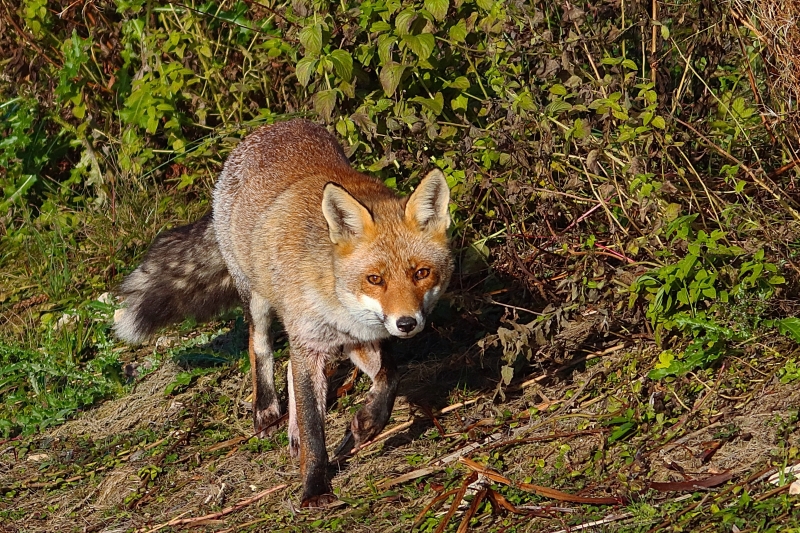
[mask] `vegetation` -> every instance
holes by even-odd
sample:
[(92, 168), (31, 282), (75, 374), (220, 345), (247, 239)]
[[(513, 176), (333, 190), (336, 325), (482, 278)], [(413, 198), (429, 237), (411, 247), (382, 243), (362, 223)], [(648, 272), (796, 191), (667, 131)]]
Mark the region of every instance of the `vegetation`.
[[(263, 498), (205, 520), (224, 520), (228, 527), (300, 531), (312, 526), (336, 530), (503, 531), (554, 530), (606, 518), (606, 528), (772, 531), (798, 523), (788, 491), (791, 473), (770, 484), (769, 474), (798, 462), (797, 399), (799, 323), (798, 312), (800, 81), (791, 66), (800, 63), (799, 3), (774, 0), (666, 3), (451, 0), (283, 1), (24, 0), (0, 3), (0, 407), (0, 528), (24, 531), (75, 528), (77, 516), (93, 530), (109, 527), (143, 531), (187, 511), (192, 518), (220, 512), (254, 495), (243, 477), (260, 490), (298, 481), (285, 450), (285, 429), (270, 441), (249, 440), (243, 322), (235, 312), (210, 325), (185, 324), (144, 348), (125, 347), (109, 334), (116, 302), (107, 294), (132, 269), (158, 231), (195, 219), (208, 209), (210, 188), (228, 152), (252, 128), (294, 116), (308, 116), (337, 132), (354, 166), (407, 193), (429, 167), (442, 168), (453, 190), (453, 242), (459, 269), (427, 335), (396, 347), (405, 376), (393, 424), (409, 424), (359, 456), (334, 479), (346, 510), (296, 514)], [(342, 385), (329, 419), (335, 436), (364, 394), (364, 382)], [(477, 443), (461, 462), (442, 462), (449, 452)], [(204, 522), (184, 522), (169, 527), (215, 527)]]

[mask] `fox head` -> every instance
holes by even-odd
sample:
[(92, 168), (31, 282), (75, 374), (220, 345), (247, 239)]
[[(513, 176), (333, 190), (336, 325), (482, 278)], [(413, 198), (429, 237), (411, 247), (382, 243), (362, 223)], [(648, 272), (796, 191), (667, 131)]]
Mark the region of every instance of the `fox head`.
[(334, 264), (337, 298), (356, 321), (369, 329), (385, 328), (390, 335), (406, 338), (413, 336), (424, 328), (426, 318), (447, 286), (453, 269), (453, 263), (447, 236), (450, 220), (448, 211), (449, 191), (444, 175), (438, 170), (433, 170), (425, 176), (413, 193), (405, 199), (377, 191), (361, 193), (358, 199), (336, 183), (327, 183), (323, 193), (322, 208), (334, 247)]

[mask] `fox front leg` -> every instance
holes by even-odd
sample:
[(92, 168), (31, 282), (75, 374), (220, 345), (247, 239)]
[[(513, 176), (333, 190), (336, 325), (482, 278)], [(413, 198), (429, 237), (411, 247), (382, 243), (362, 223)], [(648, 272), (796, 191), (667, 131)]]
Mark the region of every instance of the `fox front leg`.
[(255, 433), (260, 438), (264, 438), (273, 433), (277, 428), (275, 423), (280, 417), (280, 408), (274, 382), (274, 361), (272, 349), (272, 339), (270, 327), (274, 313), (265, 299), (256, 293), (252, 293), (249, 304), (249, 316), (250, 328), (249, 351), (253, 389), (253, 416)]
[(293, 342), (290, 338), (291, 361), (289, 378), (292, 384), (289, 392), (290, 410), (289, 432), (290, 436), (290, 452), (295, 448), (299, 453), (300, 469), (303, 486), (302, 507), (322, 507), (336, 501), (328, 479), (328, 457), (325, 441), (325, 415), (328, 383), (325, 368), (331, 354), (321, 352)]
[(336, 451), (336, 458), (342, 458), (348, 456), (354, 449), (373, 438), (384, 428), (390, 417), (394, 404), (399, 378), (394, 358), (390, 355), (381, 351), (379, 342), (353, 346), (348, 351), (348, 356), (373, 382), (364, 405), (356, 414), (343, 440)]

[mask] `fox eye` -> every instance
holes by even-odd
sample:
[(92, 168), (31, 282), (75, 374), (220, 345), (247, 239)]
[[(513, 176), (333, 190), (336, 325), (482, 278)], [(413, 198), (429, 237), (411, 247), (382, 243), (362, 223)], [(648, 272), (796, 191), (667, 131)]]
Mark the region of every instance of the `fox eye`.
[(374, 275), (369, 275), (367, 276), (367, 280), (370, 284), (375, 285), (380, 285), (383, 283), (383, 279), (381, 276), (372, 274)]
[(421, 268), (416, 271), (414, 275), (414, 279), (418, 281), (427, 278), (430, 274), (430, 269), (428, 268)]

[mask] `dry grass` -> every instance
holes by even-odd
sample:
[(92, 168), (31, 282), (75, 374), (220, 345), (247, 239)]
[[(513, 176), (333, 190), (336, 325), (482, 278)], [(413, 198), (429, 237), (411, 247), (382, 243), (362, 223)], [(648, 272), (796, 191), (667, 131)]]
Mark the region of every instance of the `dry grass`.
[(746, 14), (750, 22), (743, 21), (754, 33), (766, 50), (762, 57), (767, 67), (766, 72), (770, 79), (770, 87), (776, 94), (772, 101), (785, 101), (786, 109), (773, 111), (787, 113), (797, 129), (800, 122), (800, 68), (796, 67), (800, 64), (800, 0), (767, 0), (749, 1), (737, 0), (734, 4), (734, 13)]

